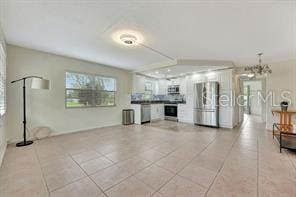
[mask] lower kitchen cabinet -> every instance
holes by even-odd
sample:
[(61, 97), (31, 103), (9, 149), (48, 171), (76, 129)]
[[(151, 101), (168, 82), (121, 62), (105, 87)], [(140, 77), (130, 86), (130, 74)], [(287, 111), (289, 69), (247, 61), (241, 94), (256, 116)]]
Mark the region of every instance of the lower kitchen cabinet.
[[(164, 104), (151, 104), (150, 107), (150, 115), (151, 121), (156, 120), (163, 120), (164, 118)], [(141, 104), (131, 104), (131, 109), (134, 109), (134, 114), (135, 124), (141, 124)]]
[(160, 120), (164, 119), (164, 104), (151, 104), (151, 120), (158, 120), (162, 119)]
[(192, 125), (193, 121), (193, 109), (190, 105), (186, 104), (178, 104), (178, 121), (180, 122), (191, 123)]

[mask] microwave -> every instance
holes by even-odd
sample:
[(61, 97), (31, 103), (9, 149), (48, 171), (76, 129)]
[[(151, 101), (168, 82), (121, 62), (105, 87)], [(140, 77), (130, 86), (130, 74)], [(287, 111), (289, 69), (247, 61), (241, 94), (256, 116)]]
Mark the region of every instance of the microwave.
[(180, 92), (179, 93), (180, 90), (179, 85), (169, 85), (168, 88), (168, 94), (179, 94)]

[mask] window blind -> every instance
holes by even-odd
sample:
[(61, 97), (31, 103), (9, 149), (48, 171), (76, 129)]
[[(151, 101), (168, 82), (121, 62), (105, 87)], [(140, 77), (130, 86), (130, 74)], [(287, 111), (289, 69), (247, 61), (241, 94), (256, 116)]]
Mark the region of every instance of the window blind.
[(6, 110), (6, 56), (3, 45), (0, 42), (0, 115), (3, 116), (5, 114)]

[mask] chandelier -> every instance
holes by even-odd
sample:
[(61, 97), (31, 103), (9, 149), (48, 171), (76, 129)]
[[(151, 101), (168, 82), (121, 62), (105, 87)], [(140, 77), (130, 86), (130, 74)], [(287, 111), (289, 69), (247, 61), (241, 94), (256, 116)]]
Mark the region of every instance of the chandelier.
[(259, 58), (259, 64), (253, 66), (249, 66), (245, 67), (245, 71), (249, 71), (253, 74), (255, 75), (256, 74), (262, 75), (265, 74), (271, 74), (272, 72), (273, 71), (269, 68), (268, 64), (263, 64), (262, 66), (262, 62), (261, 57), (263, 54), (264, 53), (259, 53), (257, 54)]

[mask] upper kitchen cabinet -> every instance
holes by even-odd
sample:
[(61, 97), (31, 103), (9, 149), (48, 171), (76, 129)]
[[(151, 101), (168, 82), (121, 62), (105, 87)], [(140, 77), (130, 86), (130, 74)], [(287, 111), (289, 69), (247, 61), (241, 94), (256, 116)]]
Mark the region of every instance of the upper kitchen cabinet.
[(167, 94), (168, 82), (168, 80), (164, 79), (159, 79), (161, 80), (157, 80), (157, 83), (156, 81), (158, 87), (158, 91), (157, 89), (156, 94), (160, 95), (164, 95)]
[(144, 86), (144, 90), (146, 94), (156, 94), (157, 90), (158, 92), (158, 87), (157, 80), (156, 80), (152, 78), (145, 77)]
[(179, 78), (173, 78), (175, 79), (170, 79), (168, 80), (168, 84), (166, 85), (180, 85), (180, 83), (181, 79)]
[(184, 77), (186, 78), (180, 78), (178, 86), (179, 84), (180, 86), (180, 94), (182, 95), (186, 95), (187, 93), (187, 83), (188, 77)]
[(132, 92), (135, 93), (155, 94), (159, 91), (159, 86), (157, 82), (157, 80), (140, 75), (134, 74), (133, 77), (133, 85)]
[(233, 70), (231, 69), (227, 69), (229, 70), (224, 70), (219, 72), (218, 76), (218, 80), (216, 81), (219, 81), (221, 91), (222, 90), (229, 90), (233, 89)]
[(232, 89), (232, 85), (233, 71), (232, 69), (226, 69), (228, 70), (216, 71), (202, 74), (198, 74), (191, 76), (190, 81), (191, 79), (191, 84), (198, 83), (208, 82), (215, 81), (219, 82), (220, 88), (221, 89), (225, 90), (229, 90)]
[(135, 93), (145, 93), (145, 79), (146, 77), (139, 75), (134, 74), (133, 77), (133, 85), (132, 92)]
[(214, 82), (219, 81), (219, 79), (220, 73), (212, 72), (208, 72), (210, 73), (205, 74), (205, 80), (208, 82)]

